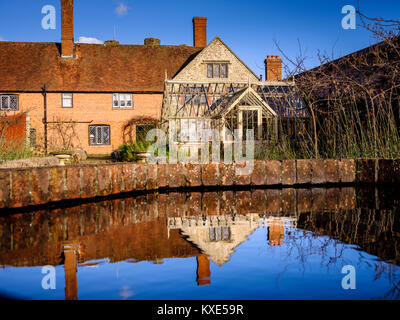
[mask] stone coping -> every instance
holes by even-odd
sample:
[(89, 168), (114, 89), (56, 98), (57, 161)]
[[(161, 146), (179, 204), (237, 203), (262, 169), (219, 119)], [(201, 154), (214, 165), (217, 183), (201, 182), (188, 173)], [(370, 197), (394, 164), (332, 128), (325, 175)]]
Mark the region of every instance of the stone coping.
[(239, 164), (212, 163), (206, 164), (170, 164), (126, 163), (38, 168), (8, 169), (0, 169), (0, 209), (9, 208), (17, 208), (38, 205), (67, 200), (101, 197), (127, 192), (164, 189), (211, 187), (232, 187), (236, 186), (245, 187), (275, 186), (288, 187), (292, 186), (342, 184), (400, 183), (400, 160), (374, 159), (301, 159), (299, 160), (279, 160), (254, 161), (254, 169), (250, 175), (236, 175), (236, 167), (244, 167)]

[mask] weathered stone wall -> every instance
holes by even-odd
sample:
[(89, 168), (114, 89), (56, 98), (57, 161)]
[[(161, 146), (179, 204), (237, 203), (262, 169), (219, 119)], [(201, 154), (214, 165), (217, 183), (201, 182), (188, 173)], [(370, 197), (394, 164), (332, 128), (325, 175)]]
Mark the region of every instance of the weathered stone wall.
[[(174, 78), (174, 80), (195, 81), (257, 81), (259, 80), (227, 47), (223, 44), (219, 38), (216, 38), (210, 43), (208, 47), (199, 54), (179, 73)], [(207, 61), (229, 61), (228, 70), (228, 78), (216, 78), (211, 79), (207, 77)]]
[(341, 160), (312, 160), (255, 161), (254, 169), (251, 175), (236, 175), (236, 168), (239, 164), (210, 163), (206, 164), (134, 164), (128, 163), (42, 168), (10, 169), (0, 169), (0, 208), (15, 208), (73, 199), (85, 199), (134, 191), (155, 190), (162, 188), (221, 187), (244, 186), (275, 186), (318, 185), (346, 183), (400, 183), (400, 160), (380, 160), (376, 159), (362, 160), (345, 159)]

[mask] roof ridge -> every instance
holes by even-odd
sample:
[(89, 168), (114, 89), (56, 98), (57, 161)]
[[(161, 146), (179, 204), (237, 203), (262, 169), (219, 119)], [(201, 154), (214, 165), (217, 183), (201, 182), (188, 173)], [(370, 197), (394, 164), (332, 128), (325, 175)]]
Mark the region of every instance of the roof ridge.
[(37, 45), (54, 44), (61, 44), (61, 42), (31, 42), (15, 41), (0, 41), (0, 45), (3, 44), (30, 44)]

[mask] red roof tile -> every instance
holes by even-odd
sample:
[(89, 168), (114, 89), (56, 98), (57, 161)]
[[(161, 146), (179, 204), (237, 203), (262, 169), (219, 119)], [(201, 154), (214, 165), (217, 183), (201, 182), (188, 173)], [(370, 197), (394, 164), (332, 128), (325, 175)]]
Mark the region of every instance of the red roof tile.
[(75, 44), (75, 59), (64, 59), (60, 57), (61, 44), (57, 43), (34, 43), (0, 42), (0, 91), (40, 91), (45, 83), (49, 91), (90, 92), (164, 92), (165, 70), (170, 79), (185, 65), (195, 57), (202, 49), (185, 45), (179, 46), (162, 46), (128, 45), (109, 46), (94, 44)]

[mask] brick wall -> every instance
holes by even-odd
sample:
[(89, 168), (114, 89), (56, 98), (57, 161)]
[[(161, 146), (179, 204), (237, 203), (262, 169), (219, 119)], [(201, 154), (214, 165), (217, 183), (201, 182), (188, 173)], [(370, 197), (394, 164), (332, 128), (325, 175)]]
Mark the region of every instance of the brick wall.
[(282, 60), (278, 57), (280, 56), (267, 56), (267, 59), (264, 61), (265, 65), (265, 80), (268, 81), (281, 81), (282, 79)]
[[(112, 109), (112, 93), (73, 93), (73, 108), (62, 108), (61, 103), (61, 93), (49, 93), (47, 96), (47, 112), (48, 122), (57, 121), (69, 121), (82, 122), (74, 124), (74, 129), (75, 133), (73, 143), (75, 149), (82, 149), (86, 150), (88, 154), (109, 154), (125, 142), (131, 138), (124, 130), (124, 126), (130, 120), (139, 117), (148, 117), (156, 119), (161, 119), (162, 94), (134, 94), (133, 99), (134, 109)], [(29, 112), (30, 118), (30, 128), (36, 130), (36, 140), (39, 145), (44, 146), (44, 126), (42, 121), (44, 113), (44, 100), (41, 93), (21, 93), (19, 96), (19, 109), (23, 112)], [(107, 146), (89, 146), (88, 126), (98, 124), (110, 125), (111, 133), (111, 143)], [(59, 130), (52, 124), (48, 124), (48, 134), (49, 152), (56, 151), (61, 146)]]
[(205, 17), (194, 17), (193, 20), (193, 33), (194, 47), (206, 47), (207, 45), (207, 18)]
[(247, 176), (239, 176), (235, 174), (235, 164), (174, 164), (133, 164), (129, 163), (119, 164), (75, 166), (27, 169), (0, 169), (0, 208), (15, 208), (49, 203), (69, 199), (83, 199), (134, 191), (153, 190), (165, 188), (216, 187), (249, 186), (283, 186), (288, 187), (304, 185), (320, 185), (346, 183), (400, 183), (400, 160), (378, 160), (374, 159), (364, 160), (315, 160), (256, 161), (252, 174)]

